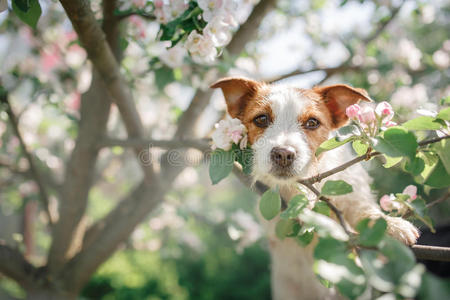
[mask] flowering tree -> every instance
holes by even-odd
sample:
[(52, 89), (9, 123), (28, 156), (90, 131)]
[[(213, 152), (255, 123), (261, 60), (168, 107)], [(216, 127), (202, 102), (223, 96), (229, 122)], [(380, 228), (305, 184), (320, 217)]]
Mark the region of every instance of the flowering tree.
[[(1, 29), (9, 39), (9, 48), (2, 64), (0, 93), (2, 110), (0, 128), (2, 195), (9, 200), (5, 203), (24, 214), (24, 233), (0, 243), (0, 272), (19, 283), (30, 299), (75, 298), (97, 268), (122, 245), (141, 222), (162, 203), (186, 170), (192, 172), (193, 168), (184, 162), (193, 155), (190, 148), (198, 149), (194, 156), (201, 156), (209, 150), (209, 140), (200, 139), (198, 124), (209, 128), (221, 115), (208, 122), (201, 119), (213, 94), (208, 85), (220, 76), (231, 73), (250, 56), (259, 57), (257, 47), (252, 46), (261, 26), (266, 27), (265, 34), (270, 35), (277, 31), (277, 22), (263, 21), (267, 14), (287, 25), (299, 17), (305, 20), (305, 29), (320, 50), (322, 43), (331, 44), (342, 38), (321, 32), (313, 15), (322, 8), (315, 2), (306, 7), (274, 0), (250, 1), (108, 1), (62, 0), (58, 3), (40, 1), (0, 0), (0, 12), (4, 10)], [(286, 74), (263, 79), (273, 81), (317, 71), (323, 73), (322, 82), (337, 74), (361, 87), (375, 86), (380, 100), (392, 94), (392, 103), (400, 104), (406, 98), (421, 101), (427, 76), (431, 77), (447, 68), (449, 47), (445, 37), (446, 19), (436, 26), (410, 29), (445, 33), (432, 46), (433, 55), (425, 60), (413, 41), (405, 37), (400, 42), (401, 51), (392, 54), (395, 64), (382, 54), (395, 40), (382, 35), (402, 8), (389, 3), (375, 4), (373, 29), (362, 37), (348, 39), (344, 46), (350, 54), (336, 66), (328, 67), (312, 52), (307, 63)], [(411, 107), (405, 108), (398, 121), (402, 126), (393, 126), (391, 107), (383, 102), (374, 109), (354, 106), (347, 112), (354, 124), (341, 130), (335, 138), (323, 144), (320, 151), (326, 151), (350, 142), (358, 155), (352, 164), (383, 155), (389, 168), (399, 164), (422, 185), (435, 189), (448, 188), (448, 142), (436, 134), (447, 134), (448, 108), (437, 113), (437, 107), (427, 107), (426, 116), (411, 119)], [(338, 258), (326, 256), (320, 250), (331, 246), (343, 253), (357, 252), (363, 265), (355, 265), (355, 257), (346, 257), (344, 261), (352, 276), (325, 284), (335, 284), (346, 296), (355, 297), (367, 286), (402, 297), (413, 297), (421, 285), (420, 296), (443, 289), (428, 289), (435, 281), (429, 276), (415, 286), (404, 286), (404, 277), (421, 275), (423, 270), (416, 266), (410, 250), (386, 238), (382, 221), (371, 224), (364, 222), (357, 228), (360, 235), (349, 234), (343, 225), (342, 239), (337, 238), (315, 221), (300, 228), (305, 199), (300, 196), (290, 201), (278, 230), (280, 237), (291, 236), (306, 244), (316, 230), (320, 237), (315, 259), (335, 264)], [(247, 148), (244, 126), (233, 121), (221, 121), (212, 137), (218, 149), (212, 153), (210, 171), (212, 182), (217, 183), (233, 170), (246, 183), (251, 169), (251, 151)], [(384, 197), (381, 204), (386, 213), (413, 216), (432, 226), (425, 212), (425, 203), (410, 186), (402, 193)], [(352, 188), (343, 182), (329, 182), (325, 191), (316, 191), (322, 202), (315, 210), (328, 216), (327, 197), (348, 191)], [(276, 192), (267, 191), (261, 201), (261, 209), (267, 218), (279, 213), (281, 202)], [(94, 217), (89, 213), (95, 193), (102, 193), (104, 199), (121, 199), (106, 202), (109, 209)], [(390, 260), (386, 267), (397, 270), (393, 278), (384, 278), (385, 269), (375, 269), (381, 253)], [(33, 253), (34, 231), (41, 233), (41, 253)], [(307, 188), (330, 175), (321, 174), (302, 182)], [(434, 98), (441, 98), (447, 90), (434, 80), (429, 81), (436, 86)], [(417, 7), (417, 18), (430, 18), (423, 7)], [(240, 212), (232, 217), (239, 224), (244, 218)], [(163, 221), (150, 223), (151, 228), (162, 228)], [(374, 284), (379, 277), (390, 284), (383, 286)], [(361, 274), (365, 274), (363, 283), (353, 280)], [(108, 187), (99, 192), (99, 186), (109, 183)], [(248, 234), (248, 240), (255, 241), (255, 235)], [(249, 242), (241, 239), (240, 248)], [(397, 81), (404, 83), (397, 86), (390, 84)], [(234, 162), (242, 166), (242, 173)], [(134, 154), (123, 151), (130, 148)]]

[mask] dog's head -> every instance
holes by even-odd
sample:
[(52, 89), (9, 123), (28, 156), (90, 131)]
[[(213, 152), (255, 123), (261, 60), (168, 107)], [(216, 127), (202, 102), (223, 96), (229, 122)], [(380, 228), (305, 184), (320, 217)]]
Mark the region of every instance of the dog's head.
[(239, 118), (248, 130), (248, 140), (254, 152), (254, 161), (253, 174), (255, 178), (282, 184), (289, 182), (296, 181), (306, 175), (309, 168), (315, 160), (314, 155), (320, 144), (329, 138), (330, 132), (346, 124), (348, 120), (345, 111), (348, 106), (356, 103), (360, 100), (371, 101), (366, 91), (341, 84), (307, 89), (303, 89), (278, 85), (270, 85), (243, 78), (232, 77), (222, 79), (213, 84), (211, 88), (221, 88), (225, 97), (229, 115), (233, 118)]

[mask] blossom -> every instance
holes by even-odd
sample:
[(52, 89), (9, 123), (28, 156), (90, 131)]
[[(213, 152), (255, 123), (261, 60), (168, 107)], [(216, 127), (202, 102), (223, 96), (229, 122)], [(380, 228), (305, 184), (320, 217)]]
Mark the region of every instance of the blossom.
[(217, 54), (217, 50), (214, 45), (213, 41), (211, 40), (210, 36), (206, 35), (204, 36), (200, 34), (196, 31), (192, 31), (188, 37), (187, 42), (186, 40), (185, 46), (193, 57), (194, 61), (201, 63), (208, 63), (213, 62)]
[[(246, 128), (239, 119), (234, 119), (228, 118), (221, 121), (215, 125), (216, 130), (212, 135), (213, 145), (213, 149), (219, 148), (227, 151), (231, 149), (233, 143), (238, 144), (242, 150), (242, 140), (247, 140), (246, 132)], [(241, 143), (238, 142), (241, 141)], [(246, 141), (245, 144), (246, 147)]]
[(203, 11), (203, 19), (208, 22), (210, 21), (215, 13), (221, 9), (225, 1), (223, 0), (199, 0), (197, 1), (199, 6)]
[(383, 122), (382, 126), (383, 125), (384, 126), (380, 129), (384, 130), (391, 127), (396, 126), (397, 126), (397, 123), (392, 121), (386, 121), (388, 122)]
[(351, 119), (356, 119), (358, 116), (361, 110), (361, 107), (357, 104), (353, 104), (355, 105), (351, 105), (346, 108), (346, 115)]
[(132, 0), (132, 3), (135, 7), (140, 8), (144, 8), (146, 6), (146, 2), (148, 1), (145, 0)]
[(417, 187), (413, 185), (408, 185), (403, 191), (402, 193), (410, 196), (410, 198), (408, 200), (409, 202), (415, 200), (417, 197)]
[(177, 45), (173, 47), (164, 52), (160, 57), (161, 61), (165, 64), (171, 68), (177, 68), (182, 66), (183, 65), (183, 61), (186, 54), (186, 49), (185, 49), (178, 45)]
[(360, 122), (365, 124), (369, 124), (374, 122), (376, 118), (373, 108), (368, 106), (365, 106), (358, 114), (358, 118)]
[(392, 209), (392, 204), (394, 199), (391, 197), (394, 195), (390, 194), (392, 195), (383, 195), (380, 199), (380, 204), (381, 208), (385, 211), (391, 211)]
[(223, 16), (219, 15), (213, 18), (207, 25), (204, 29), (204, 34), (209, 36), (216, 47), (219, 47), (224, 46), (230, 42), (231, 38), (231, 33), (229, 29), (230, 25), (225, 22)]
[(376, 106), (375, 111), (378, 116), (382, 117), (385, 122), (390, 121), (394, 115), (394, 112), (392, 107), (388, 102), (384, 101), (382, 102), (381, 102)]

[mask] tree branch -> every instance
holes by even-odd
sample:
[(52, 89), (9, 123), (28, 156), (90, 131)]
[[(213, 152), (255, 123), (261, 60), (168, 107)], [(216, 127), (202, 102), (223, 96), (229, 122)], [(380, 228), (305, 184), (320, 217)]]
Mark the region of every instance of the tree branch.
[(31, 154), (20, 132), (19, 127), (18, 121), (9, 102), (8, 95), (7, 93), (0, 93), (0, 102), (6, 106), (6, 110), (12, 128), (15, 134), (19, 141), (23, 154), (27, 160), (29, 165), (29, 171), (37, 185), (39, 190), (41, 203), (47, 215), (49, 224), (52, 228), (54, 222), (53, 218), (49, 209), (49, 194), (46, 187), (44, 183), (43, 177), (36, 165), (34, 157)]
[(69, 291), (79, 291), (88, 280), (97, 267), (102, 263), (116, 250), (120, 243), (125, 241), (139, 223), (156, 207), (163, 201), (166, 190), (172, 182), (167, 182), (162, 185), (156, 186), (143, 181), (127, 196), (104, 218), (93, 225), (86, 233), (83, 242), (83, 246), (80, 252), (69, 261), (63, 270), (62, 275)]
[[(140, 116), (137, 111), (132, 95), (131, 91), (124, 81), (120, 72), (120, 68), (106, 39), (104, 33), (98, 24), (90, 7), (90, 1), (84, 0), (75, 1), (69, 0), (60, 0), (63, 7), (80, 39), (81, 43), (86, 50), (89, 58), (98, 72), (105, 85), (107, 91), (118, 107), (129, 137), (144, 138), (144, 128)], [(149, 181), (156, 180), (152, 167), (144, 164), (139, 164), (145, 175), (145, 180)], [(137, 146), (134, 150), (137, 155), (146, 149)]]
[[(281, 75), (265, 80), (267, 82), (271, 83), (294, 76), (301, 75), (313, 72), (320, 71), (325, 72), (325, 76), (318, 84), (322, 83), (333, 75), (339, 73), (350, 71), (359, 71), (365, 69), (375, 69), (381, 66), (375, 66), (367, 67), (355, 65), (351, 64), (352, 57), (349, 58), (336, 67), (327, 67), (323, 68), (319, 67), (315, 67), (307, 70), (295, 70), (286, 74)], [(392, 9), (389, 17), (381, 22), (379, 22), (377, 27), (370, 35), (365, 38), (361, 40), (361, 44), (365, 47), (370, 43), (375, 40), (383, 33), (386, 28), (395, 18), (398, 14), (404, 2), (403, 0), (399, 5), (393, 8)]]
[[(309, 178), (299, 180), (298, 182), (301, 184), (313, 184), (319, 182), (324, 179), (332, 175), (342, 171), (353, 165), (365, 160), (369, 160), (373, 157), (381, 155), (382, 153), (375, 151), (363, 155), (355, 158), (341, 165), (330, 170)], [(418, 143), (419, 147), (422, 147), (434, 143), (438, 142), (442, 140), (450, 138), (450, 136), (443, 136), (423, 141)]]
[[(81, 221), (87, 206), (88, 196), (95, 174), (95, 164), (97, 160), (99, 149), (97, 145), (98, 141), (105, 133), (111, 105), (111, 97), (107, 92), (107, 88), (100, 73), (94, 69), (92, 83), (88, 91), (82, 95), (80, 112), (81, 118), (75, 147), (67, 164), (61, 199), (59, 205), (60, 219), (53, 232), (52, 242), (48, 256), (48, 268), (50, 273), (57, 273), (62, 267), (65, 261), (72, 256), (79, 246), (80, 237), (84, 228)], [(85, 20), (85, 10), (89, 10), (89, 3), (82, 1), (71, 1), (71, 5), (79, 7), (71, 16), (84, 24), (77, 30), (81, 41), (94, 38), (90, 35), (101, 35), (100, 45), (106, 44), (105, 37), (94, 18), (94, 25)], [(103, 25), (108, 41), (112, 46), (115, 56), (119, 57), (118, 37), (119, 35), (117, 21), (113, 16), (116, 1), (104, 1), (104, 16)], [(88, 51), (91, 56), (95, 55), (97, 65), (99, 60), (105, 59), (101, 49), (96, 47), (95, 51)], [(107, 45), (108, 54), (112, 56), (106, 58), (116, 61), (110, 49)], [(90, 46), (95, 40), (88, 40)]]
[(125, 147), (135, 147), (137, 146), (145, 148), (155, 147), (168, 149), (191, 148), (195, 148), (204, 151), (211, 149), (209, 143), (210, 139), (182, 139), (184, 138), (169, 140), (141, 139), (137, 138), (132, 138), (124, 140), (120, 139), (108, 138), (103, 138), (99, 143), (99, 147), (112, 147), (116, 146)]
[(19, 283), (22, 287), (27, 288), (31, 287), (35, 285), (34, 278), (34, 274), (36, 274), (37, 270), (35, 267), (30, 264), (18, 250), (11, 247), (0, 241), (0, 273), (4, 274), (5, 276), (9, 277)]

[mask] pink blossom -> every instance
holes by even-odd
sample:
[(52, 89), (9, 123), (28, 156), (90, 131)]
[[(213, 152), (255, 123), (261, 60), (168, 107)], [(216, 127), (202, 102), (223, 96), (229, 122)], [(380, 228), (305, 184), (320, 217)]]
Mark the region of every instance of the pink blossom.
[(366, 106), (358, 113), (358, 117), (359, 121), (365, 124), (369, 124), (374, 122), (376, 119), (376, 117), (373, 108), (368, 106)]
[(393, 108), (392, 107), (388, 102), (384, 101), (382, 102), (381, 102), (376, 106), (375, 111), (378, 116), (382, 117), (385, 122), (389, 121), (393, 118), (394, 114)]
[(391, 211), (393, 209), (392, 204), (393, 200), (391, 196), (389, 195), (383, 195), (380, 199), (380, 204), (381, 208), (385, 211)]
[(146, 2), (148, 1), (145, 0), (132, 0), (132, 3), (135, 7), (140, 8), (144, 8), (146, 6)]
[(51, 71), (61, 63), (61, 55), (59, 49), (54, 45), (51, 49), (45, 50), (41, 52), (41, 62), (44, 72), (49, 72)]
[(384, 127), (387, 128), (395, 126), (397, 126), (397, 123), (392, 121), (386, 121), (388, 122), (383, 122)]
[(145, 27), (143, 22), (142, 19), (137, 16), (131, 16), (129, 20), (131, 25), (132, 24), (133, 24), (137, 30), (140, 38), (145, 38), (146, 36)]
[(410, 196), (409, 202), (410, 201), (412, 201), (416, 199), (417, 197), (417, 187), (413, 185), (408, 185), (403, 191), (402, 193)]
[(351, 119), (356, 119), (358, 116), (361, 110), (361, 108), (358, 104), (354, 104), (349, 106), (346, 108), (346, 115)]
[(231, 149), (233, 143), (237, 144), (241, 147), (242, 145), (238, 143), (242, 139), (246, 139), (246, 128), (239, 119), (226, 118), (215, 125), (216, 130), (212, 135), (213, 144), (212, 148), (214, 149), (219, 148), (227, 151)]
[(162, 8), (164, 4), (163, 0), (155, 0), (154, 3), (155, 7), (158, 8)]

